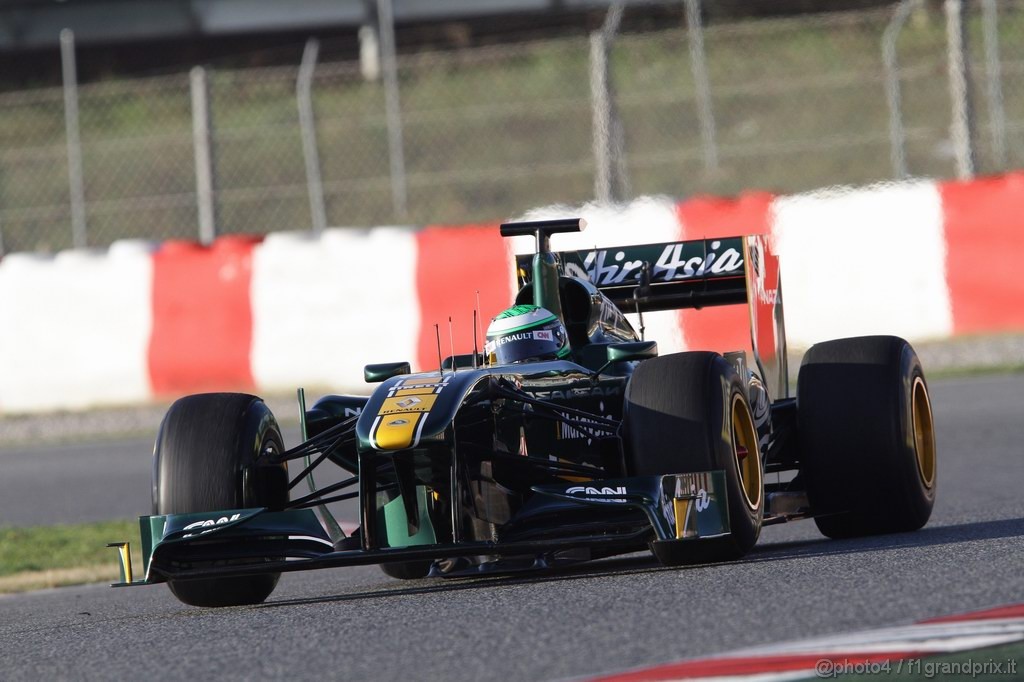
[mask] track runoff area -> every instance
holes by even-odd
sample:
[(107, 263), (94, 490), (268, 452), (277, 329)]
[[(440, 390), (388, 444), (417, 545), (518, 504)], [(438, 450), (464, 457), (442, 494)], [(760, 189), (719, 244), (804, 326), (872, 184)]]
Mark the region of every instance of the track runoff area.
[(1024, 603), (920, 621), (911, 625), (883, 628), (741, 650), (718, 656), (687, 660), (590, 678), (588, 682), (667, 682), (675, 680), (756, 680), (760, 682), (781, 682), (790, 680), (863, 678), (870, 676), (896, 676), (902, 679), (1024, 679)]

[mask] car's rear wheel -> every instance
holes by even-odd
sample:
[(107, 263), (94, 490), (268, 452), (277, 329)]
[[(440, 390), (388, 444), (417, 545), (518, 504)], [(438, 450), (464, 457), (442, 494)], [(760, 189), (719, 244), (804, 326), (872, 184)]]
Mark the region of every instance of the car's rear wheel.
[[(252, 395), (228, 393), (190, 395), (175, 402), (164, 417), (154, 449), (153, 513), (157, 515), (204, 512), (256, 507), (281, 508), (288, 500), (287, 466), (256, 466), (257, 460), (283, 451), (283, 439), (274, 416), (262, 400)], [(242, 577), (168, 581), (170, 589), (180, 601), (194, 606), (215, 607), (261, 603), (270, 595), (278, 582), (278, 573)]]
[(731, 532), (728, 536), (703, 540), (660, 543), (657, 556), (662, 563), (674, 565), (732, 560), (743, 556), (754, 546), (759, 535), (764, 506), (761, 456), (756, 429), (742, 380), (734, 368), (718, 354), (709, 352), (688, 352), (650, 359), (638, 365), (627, 386), (624, 411), (624, 431), (630, 475), (644, 476), (724, 470)]
[(892, 335), (841, 339), (814, 345), (804, 356), (798, 379), (798, 420), (800, 453), (809, 501), (820, 531), (828, 537), (840, 538), (916, 530), (929, 520), (936, 493), (936, 440), (928, 389), (917, 354), (908, 342)]

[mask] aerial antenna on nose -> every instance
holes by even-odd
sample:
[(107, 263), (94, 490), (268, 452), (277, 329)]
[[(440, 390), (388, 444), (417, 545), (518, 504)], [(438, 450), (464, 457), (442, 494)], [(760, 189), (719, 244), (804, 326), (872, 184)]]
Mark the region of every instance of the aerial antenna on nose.
[(479, 356), (477, 331), (477, 312), (474, 308), (473, 315), (473, 369), (478, 369), (478, 358)]
[(474, 346), (474, 368), (477, 368), (478, 344), (478, 339), (480, 335), (479, 321), (480, 309), (480, 301), (479, 290), (476, 290), (476, 306), (474, 310), (473, 320)]
[(454, 350), (453, 329), (452, 317), (450, 315), (448, 319), (449, 326), (450, 348), (450, 353), (452, 366), (451, 368), (454, 373), (456, 366), (456, 362)]
[(443, 378), (443, 363), (442, 359), (440, 339), (439, 334), (439, 325), (435, 322), (435, 332), (437, 345), (437, 349), (439, 365), (439, 373)]

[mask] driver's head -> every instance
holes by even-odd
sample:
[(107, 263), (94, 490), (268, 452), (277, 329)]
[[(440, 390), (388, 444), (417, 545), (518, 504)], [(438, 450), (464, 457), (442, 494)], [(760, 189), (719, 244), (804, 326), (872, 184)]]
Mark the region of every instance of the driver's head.
[(511, 307), (494, 317), (487, 329), (485, 351), (490, 363), (503, 364), (562, 358), (566, 357), (570, 351), (567, 331), (558, 317), (546, 309), (533, 305), (522, 304)]

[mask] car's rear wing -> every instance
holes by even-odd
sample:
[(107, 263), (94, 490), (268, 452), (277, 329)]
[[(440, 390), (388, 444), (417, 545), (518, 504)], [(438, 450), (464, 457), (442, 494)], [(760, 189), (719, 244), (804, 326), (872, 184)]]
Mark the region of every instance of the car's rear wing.
[(766, 237), (756, 235), (625, 246), (553, 253), (548, 250), (549, 234), (560, 232), (578, 232), (586, 225), (582, 219), (565, 219), (502, 225), (502, 236), (536, 235), (537, 253), (516, 256), (517, 280), (521, 288), (539, 276), (549, 280), (534, 288), (534, 300), (537, 305), (549, 304), (559, 308), (552, 311), (561, 314), (556, 274), (588, 280), (624, 312), (643, 312), (746, 304), (750, 329), (750, 349), (763, 378), (776, 398), (789, 397), (784, 318), (779, 261)]
[[(573, 251), (555, 253), (560, 273), (588, 280), (625, 311), (652, 311), (745, 303), (747, 299), (746, 264), (758, 258), (748, 254), (749, 246), (743, 236)], [(532, 254), (516, 256), (517, 276), (520, 287), (532, 281)]]

